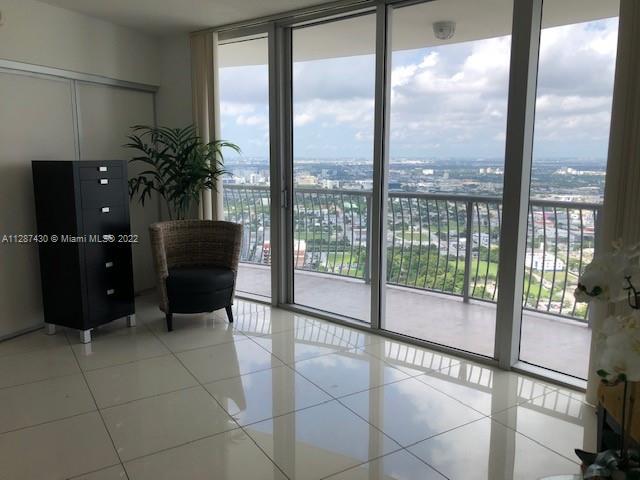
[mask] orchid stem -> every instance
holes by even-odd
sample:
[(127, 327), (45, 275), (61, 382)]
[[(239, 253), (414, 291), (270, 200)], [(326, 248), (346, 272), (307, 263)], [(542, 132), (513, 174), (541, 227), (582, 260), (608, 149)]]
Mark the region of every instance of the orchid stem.
[[(638, 300), (638, 292), (631, 281), (631, 276), (626, 276), (625, 279), (628, 283), (628, 287), (623, 288), (627, 291), (628, 298), (628, 302), (629, 306), (633, 309), (640, 309), (640, 306)], [(633, 302), (631, 301), (633, 296)]]

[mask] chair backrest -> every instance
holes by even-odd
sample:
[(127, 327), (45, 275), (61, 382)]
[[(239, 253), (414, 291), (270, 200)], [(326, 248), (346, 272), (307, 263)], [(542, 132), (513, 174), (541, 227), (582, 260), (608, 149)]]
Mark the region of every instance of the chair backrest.
[(178, 220), (176, 221), (160, 222), (152, 225), (150, 230), (158, 229), (161, 236), (168, 268), (186, 266), (213, 266), (230, 268), (237, 273), (242, 237), (242, 225), (230, 222), (205, 220)]

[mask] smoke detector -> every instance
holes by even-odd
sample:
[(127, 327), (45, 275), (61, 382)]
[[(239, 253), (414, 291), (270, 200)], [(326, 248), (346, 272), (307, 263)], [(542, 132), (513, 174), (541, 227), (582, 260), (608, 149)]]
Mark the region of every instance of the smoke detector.
[(440, 40), (447, 40), (452, 38), (455, 32), (455, 28), (456, 24), (452, 21), (439, 21), (433, 23), (433, 29), (435, 37)]

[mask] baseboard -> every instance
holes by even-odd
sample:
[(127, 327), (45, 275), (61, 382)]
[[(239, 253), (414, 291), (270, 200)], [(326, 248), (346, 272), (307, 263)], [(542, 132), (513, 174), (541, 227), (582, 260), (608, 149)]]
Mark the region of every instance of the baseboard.
[(34, 326), (30, 327), (14, 332), (0, 336), (0, 342), (12, 339), (23, 335), (29, 333), (36, 331), (43, 328), (44, 326), (44, 322), (38, 326)]

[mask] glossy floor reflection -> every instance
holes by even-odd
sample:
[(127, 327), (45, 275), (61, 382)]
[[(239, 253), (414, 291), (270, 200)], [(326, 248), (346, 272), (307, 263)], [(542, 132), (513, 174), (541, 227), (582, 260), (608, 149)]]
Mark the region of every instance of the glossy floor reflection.
[(0, 478), (113, 480), (164, 479), (361, 479), (374, 480), (487, 479), (491, 480), (532, 479), (580, 471), (571, 451), (577, 447), (593, 449), (595, 437), (595, 411), (583, 402), (583, 395), (518, 374), (499, 370), (369, 333), (239, 299), (235, 306), (235, 323), (229, 326), (223, 314), (174, 317), (175, 332), (166, 333), (153, 295), (137, 298), (138, 327), (128, 329), (121, 320), (95, 331), (92, 345), (77, 344), (75, 332), (62, 332), (49, 337), (41, 330), (0, 344)]

